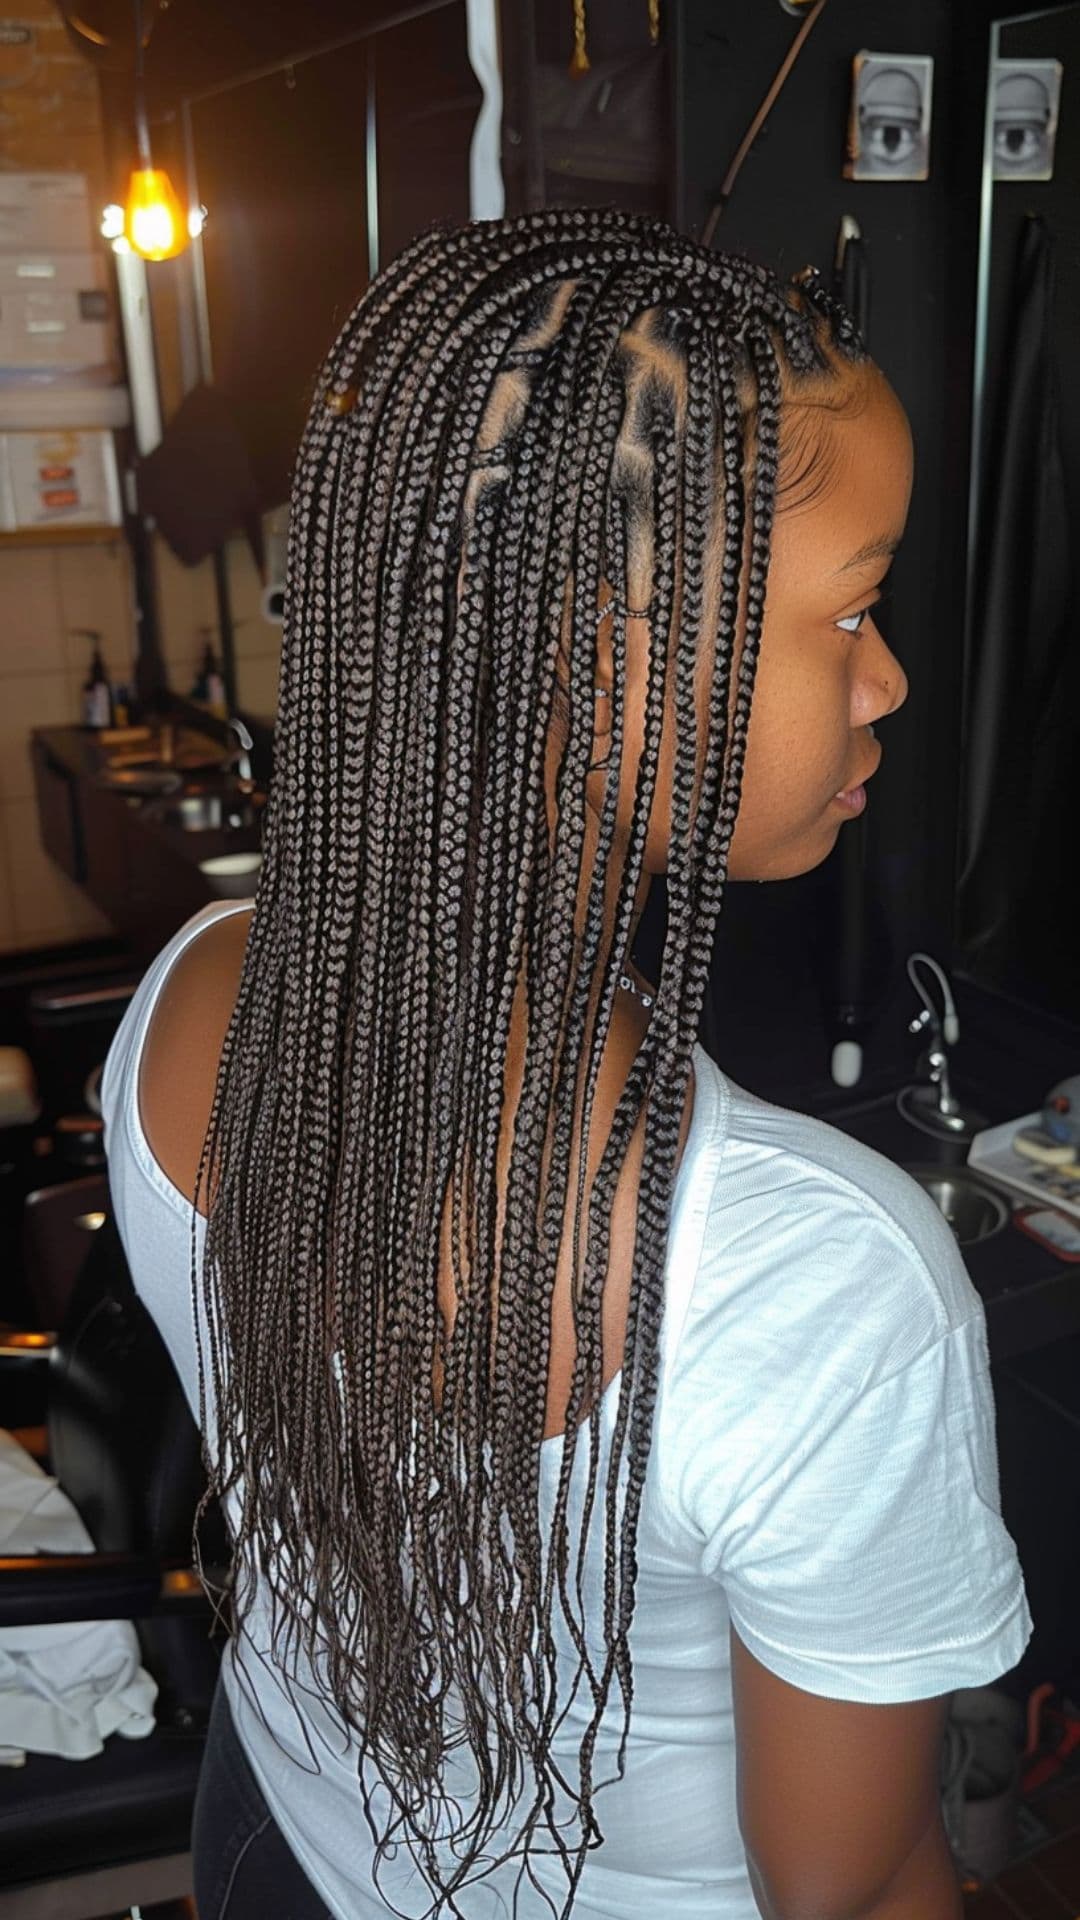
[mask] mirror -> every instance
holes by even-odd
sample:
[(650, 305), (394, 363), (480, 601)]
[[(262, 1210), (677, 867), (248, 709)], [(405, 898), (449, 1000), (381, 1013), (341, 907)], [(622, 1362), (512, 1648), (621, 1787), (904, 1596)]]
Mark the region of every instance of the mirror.
[(1075, 863), (1073, 811), (1080, 758), (1080, 649), (1073, 573), (1080, 542), (1080, 360), (1075, 347), (1080, 298), (1080, 3), (1003, 16), (990, 25), (977, 312), (956, 933), (959, 968), (978, 983), (1069, 1020), (1077, 1019), (1080, 944), (1069, 884)]

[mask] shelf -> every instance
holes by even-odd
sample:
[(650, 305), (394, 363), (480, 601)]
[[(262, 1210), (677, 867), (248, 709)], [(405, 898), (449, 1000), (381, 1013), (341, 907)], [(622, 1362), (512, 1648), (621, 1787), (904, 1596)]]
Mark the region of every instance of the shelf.
[(110, 544), (122, 542), (127, 538), (123, 526), (84, 526), (74, 527), (51, 526), (40, 528), (0, 531), (0, 550), (17, 547), (38, 547), (47, 545)]

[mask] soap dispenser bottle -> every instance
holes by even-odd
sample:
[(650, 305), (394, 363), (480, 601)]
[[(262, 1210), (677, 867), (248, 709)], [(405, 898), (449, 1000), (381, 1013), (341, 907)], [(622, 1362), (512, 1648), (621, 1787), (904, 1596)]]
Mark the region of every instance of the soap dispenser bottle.
[(210, 636), (211, 629), (204, 629), (205, 643), (201, 668), (191, 697), (205, 701), (216, 716), (224, 717), (227, 712), (224, 681)]
[(101, 654), (101, 634), (94, 630), (77, 630), (93, 643), (91, 659), (87, 677), (83, 684), (81, 696), (82, 724), (87, 727), (97, 729), (109, 728), (112, 721), (112, 702), (110, 686)]

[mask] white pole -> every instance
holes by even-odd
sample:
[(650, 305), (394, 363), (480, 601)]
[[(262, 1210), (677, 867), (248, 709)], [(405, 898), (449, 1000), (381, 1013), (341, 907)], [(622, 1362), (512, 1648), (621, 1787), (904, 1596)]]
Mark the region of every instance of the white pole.
[(502, 92), (496, 0), (466, 0), (468, 48), (470, 62), (482, 89), (483, 99), (474, 130), (470, 152), (470, 211), (472, 219), (499, 219), (505, 212), (505, 195), (501, 164), (501, 134)]
[(153, 451), (163, 436), (145, 261), (133, 251), (115, 253), (120, 314), (125, 346), (135, 442), (139, 455), (144, 457)]

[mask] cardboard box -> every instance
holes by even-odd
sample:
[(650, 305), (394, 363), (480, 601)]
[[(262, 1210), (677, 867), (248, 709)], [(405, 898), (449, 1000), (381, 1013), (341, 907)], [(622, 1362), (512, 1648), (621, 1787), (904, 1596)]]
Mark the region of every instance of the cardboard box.
[(0, 435), (0, 531), (16, 532), (53, 528), (119, 526), (123, 519), (114, 437), (107, 429), (57, 429), (34, 432), (10, 432)]

